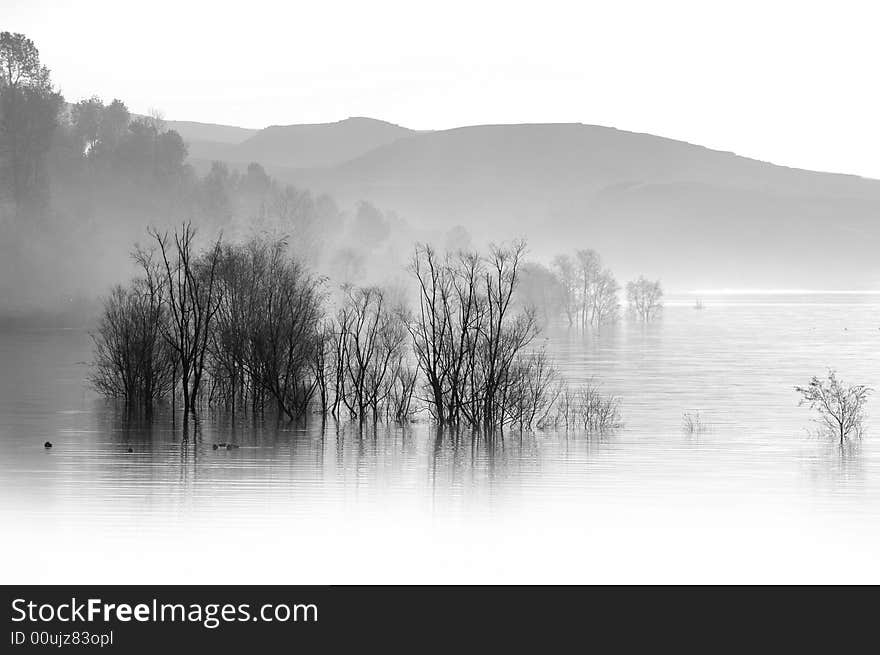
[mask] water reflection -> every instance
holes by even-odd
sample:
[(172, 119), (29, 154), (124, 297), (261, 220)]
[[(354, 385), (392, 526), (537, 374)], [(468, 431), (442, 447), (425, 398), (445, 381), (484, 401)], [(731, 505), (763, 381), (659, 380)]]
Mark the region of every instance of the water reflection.
[[(595, 334), (555, 327), (546, 334), (547, 346), (570, 383), (599, 379), (606, 391), (622, 397), (623, 428), (609, 435), (590, 435), (573, 431), (509, 433), (494, 438), (436, 429), (424, 422), (404, 426), (340, 423), (315, 416), (293, 424), (270, 415), (256, 418), (206, 410), (185, 427), (169, 407), (159, 407), (151, 418), (128, 412), (91, 394), (84, 384), (91, 343), (84, 331), (0, 333), (0, 489), (0, 511), (20, 517), (35, 510), (63, 522), (78, 516), (94, 525), (135, 530), (149, 517), (168, 523), (203, 517), (224, 525), (266, 525), (317, 517), (381, 512), (400, 503), (414, 516), (458, 515), (573, 503), (579, 510), (627, 503), (649, 512), (678, 498), (697, 506), (714, 498), (742, 502), (771, 498), (778, 502), (831, 509), (842, 517), (880, 516), (880, 441), (872, 436), (871, 424), (864, 440), (840, 447), (806, 435), (811, 415), (798, 405), (793, 387), (831, 364), (843, 377), (880, 387), (880, 332), (877, 327), (877, 297), (866, 301), (850, 298), (845, 308), (837, 301), (731, 302), (707, 297), (704, 311), (694, 312), (691, 302), (666, 308), (662, 321), (652, 324), (622, 324)], [(704, 424), (699, 432), (682, 430), (683, 414), (699, 410)], [(41, 448), (46, 439), (56, 444), (50, 453)]]

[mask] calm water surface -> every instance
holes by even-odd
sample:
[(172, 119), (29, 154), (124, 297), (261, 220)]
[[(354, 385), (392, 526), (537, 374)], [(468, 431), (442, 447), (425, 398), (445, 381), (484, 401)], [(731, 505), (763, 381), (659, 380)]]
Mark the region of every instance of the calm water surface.
[[(602, 438), (569, 431), (509, 434), (495, 444), (437, 435), (426, 423), (361, 432), (351, 426), (240, 421), (205, 412), (188, 445), (166, 410), (149, 425), (129, 418), (85, 385), (91, 344), (87, 333), (77, 330), (0, 332), (0, 505), (5, 582), (371, 582), (880, 581), (880, 399), (871, 400), (866, 438), (843, 449), (813, 434), (809, 411), (798, 407), (793, 387), (833, 366), (843, 378), (880, 387), (880, 296), (848, 294), (704, 296), (705, 309), (695, 311), (692, 298), (671, 298), (661, 321), (645, 326), (625, 323), (587, 336), (556, 326), (543, 337), (568, 381), (594, 379), (621, 398), (624, 428)], [(683, 432), (682, 413), (699, 411), (708, 429), (694, 436)], [(212, 443), (238, 442), (240, 449), (213, 451)]]

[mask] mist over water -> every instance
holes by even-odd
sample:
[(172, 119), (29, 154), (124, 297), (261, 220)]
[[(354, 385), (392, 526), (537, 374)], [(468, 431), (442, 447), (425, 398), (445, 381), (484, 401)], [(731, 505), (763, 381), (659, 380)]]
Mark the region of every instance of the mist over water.
[[(205, 30), (206, 8), (140, 11), (135, 22), (104, 0), (100, 9), (6, 2), (0, 38), (0, 526), (1, 583), (93, 584), (754, 583), (880, 583), (880, 180), (859, 176), (878, 168), (867, 138), (876, 131), (871, 66), (878, 53), (868, 12), (799, 11), (794, 30), (790, 8), (707, 12), (696, 6), (485, 7), (417, 16), (403, 3), (302, 3), (216, 12)], [(543, 599), (526, 599), (521, 614), (536, 628), (528, 603), (543, 603), (556, 627), (570, 615)], [(603, 608), (631, 623), (638, 610), (598, 593)], [(680, 632), (702, 623), (677, 603), (666, 603)], [(749, 627), (742, 611), (719, 610), (699, 596), (707, 615)], [(596, 614), (569, 623), (595, 645)], [(442, 616), (410, 603), (428, 621)], [(774, 610), (764, 618), (790, 631)]]
[[(605, 391), (621, 396), (623, 427), (603, 436), (561, 431), (509, 432), (494, 442), (438, 433), (425, 418), (407, 427), (323, 424), (317, 415), (297, 423), (232, 418), (218, 411), (203, 411), (188, 443), (182, 443), (180, 422), (163, 405), (151, 423), (127, 416), (117, 404), (97, 397), (85, 383), (92, 342), (82, 330), (3, 330), (0, 344), (0, 513), (13, 529), (1, 548), (5, 561), (16, 561), (8, 581), (253, 582), (540, 581), (880, 581), (880, 456), (878, 399), (869, 401), (866, 436), (842, 447), (815, 434), (809, 409), (798, 407), (793, 387), (833, 365), (844, 379), (879, 386), (880, 296), (865, 294), (735, 295), (701, 296), (705, 309), (695, 310), (693, 296), (669, 297), (661, 319), (646, 325), (627, 322), (584, 333), (553, 324), (541, 336), (566, 379), (576, 383), (595, 377)], [(683, 413), (699, 412), (705, 429), (693, 434), (683, 429)], [(220, 442), (240, 445), (234, 450), (211, 448)]]

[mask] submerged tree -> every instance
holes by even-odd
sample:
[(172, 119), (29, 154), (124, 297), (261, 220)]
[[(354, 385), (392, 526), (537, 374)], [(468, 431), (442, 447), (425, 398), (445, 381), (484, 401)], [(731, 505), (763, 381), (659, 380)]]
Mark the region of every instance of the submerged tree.
[(140, 407), (147, 412), (151, 411), (154, 403), (168, 394), (174, 387), (176, 358), (165, 337), (168, 326), (168, 312), (166, 292), (161, 265), (155, 262), (152, 251), (137, 249), (133, 257), (141, 269), (141, 275), (135, 278), (128, 288), (117, 285), (106, 300), (97, 330), (92, 334), (95, 350), (94, 368), (91, 378), (92, 385), (105, 396), (122, 399), (128, 408)]
[(404, 404), (407, 414), (409, 402), (404, 393), (412, 390), (411, 375), (406, 366), (406, 329), (400, 317), (402, 312), (390, 306), (384, 290), (374, 287), (359, 288), (353, 287), (345, 289), (345, 297), (337, 315), (337, 346), (334, 352), (336, 377), (336, 399), (334, 413), (342, 403), (351, 417), (363, 421), (371, 414), (374, 422), (384, 413), (389, 414), (388, 402), (396, 393), (394, 415)]
[(581, 327), (586, 328), (593, 320), (593, 306), (597, 285), (601, 272), (601, 258), (595, 250), (588, 249), (586, 250), (578, 250), (575, 254), (576, 268), (578, 279), (578, 289), (580, 304)]
[[(538, 331), (534, 309), (514, 301), (523, 270), (524, 243), (492, 247), (488, 253), (464, 252), (439, 254), (429, 246), (417, 246), (410, 269), (418, 283), (418, 307), (411, 311), (394, 288), (344, 286), (336, 300), (324, 291), (324, 280), (311, 274), (303, 263), (290, 253), (286, 239), (254, 238), (243, 244), (216, 242), (197, 250), (195, 230), (186, 222), (171, 234), (150, 230), (154, 245), (134, 253), (142, 272), (129, 288), (117, 287), (107, 300), (95, 342), (94, 386), (104, 394), (150, 409), (154, 403), (182, 389), (185, 426), (199, 403), (259, 414), (274, 406), (279, 416), (296, 419), (318, 406), (322, 417), (408, 422), (420, 402), (439, 426), (462, 427), (490, 436), (511, 426), (524, 430), (563, 423), (594, 431), (614, 428), (618, 422), (617, 401), (586, 391), (573, 398), (544, 350), (530, 347)], [(595, 312), (601, 317), (614, 309), (596, 300)], [(596, 288), (617, 291), (614, 284), (602, 282), (602, 272)], [(565, 408), (561, 416), (558, 399), (563, 398)], [(332, 302), (336, 312), (325, 311)]]
[(620, 318), (620, 304), (618, 294), (620, 290), (620, 286), (612, 273), (609, 269), (604, 269), (599, 273), (591, 290), (591, 296), (589, 301), (590, 313), (589, 323), (596, 328), (608, 323), (613, 323)]
[(554, 318), (568, 308), (566, 292), (558, 277), (554, 274), (552, 270), (538, 263), (526, 262), (521, 268), (520, 282), (517, 294), (519, 304), (524, 307), (530, 307), (534, 309), (542, 324), (546, 325)]
[(834, 370), (829, 370), (824, 380), (814, 376), (805, 387), (794, 387), (801, 397), (800, 406), (805, 404), (818, 413), (819, 417), (818, 422), (832, 434), (838, 437), (841, 445), (852, 435), (860, 436), (864, 418), (864, 406), (873, 388), (865, 385), (847, 385), (838, 379)]
[(618, 294), (620, 288), (612, 272), (606, 268), (602, 269), (602, 259), (594, 249), (577, 250), (573, 261), (566, 256), (557, 257), (554, 261), (563, 287), (563, 293), (569, 307), (574, 306), (574, 312), (566, 308), (569, 318), (574, 314), (579, 315), (581, 328), (585, 329), (589, 326), (596, 328), (619, 319), (620, 309)]
[(251, 379), (275, 401), (278, 409), (292, 419), (305, 414), (317, 384), (313, 369), (317, 354), (319, 323), (323, 316), (320, 280), (314, 278), (296, 261), (287, 256), (287, 244), (283, 240), (263, 245), (253, 244), (250, 249), (250, 257), (259, 272), (250, 296), (252, 311), (248, 319), (250, 329), (247, 337), (251, 352), (246, 364)]
[(600, 388), (594, 381), (591, 380), (578, 387), (561, 384), (549, 422), (553, 427), (562, 428), (567, 431), (571, 429), (580, 429), (588, 433), (604, 433), (611, 432), (621, 427), (620, 400), (616, 395), (603, 393)]
[(224, 245), (220, 251), (217, 267), (217, 287), (218, 307), (211, 331), (208, 353), (210, 388), (209, 402), (218, 402), (235, 413), (237, 409), (250, 407), (255, 414), (263, 410), (267, 400), (272, 400), (279, 412), (292, 419), (301, 416), (306, 410), (316, 386), (314, 367), (318, 342), (318, 324), (323, 316), (321, 280), (315, 278), (289, 254), (286, 240), (253, 239), (242, 245)]
[(650, 281), (641, 275), (637, 280), (628, 282), (626, 288), (627, 300), (630, 313), (639, 320), (645, 322), (651, 321), (658, 316), (662, 309), (662, 300), (663, 292), (659, 281)]
[(578, 279), (575, 264), (569, 255), (558, 255), (553, 260), (553, 269), (558, 279), (561, 292), (561, 303), (569, 325), (573, 325), (578, 311)]
[(127, 404), (142, 403), (147, 410), (178, 387), (182, 390), (185, 422), (200, 402), (221, 404), (235, 412), (237, 408), (250, 406), (254, 412), (262, 411), (267, 399), (274, 400), (279, 411), (292, 419), (305, 413), (324, 366), (316, 352), (321, 342), (318, 325), (323, 317), (322, 281), (309, 274), (297, 261), (288, 256), (286, 240), (253, 240), (243, 245), (222, 244), (219, 240), (203, 251), (196, 251), (194, 229), (187, 223), (170, 235), (151, 231), (156, 244), (150, 249), (138, 249), (134, 255), (143, 272), (128, 288), (116, 287), (106, 302), (95, 340), (93, 386), (107, 396), (125, 399)]
[(214, 319), (219, 307), (219, 300), (216, 284), (216, 271), (222, 244), (219, 240), (208, 252), (201, 256), (195, 250), (195, 231), (190, 223), (185, 223), (171, 236), (167, 233), (151, 232), (161, 255), (166, 293), (170, 317), (164, 338), (175, 353), (180, 383), (184, 399), (184, 417), (196, 411), (196, 402), (205, 369), (205, 360)]
[(545, 392), (547, 387), (543, 379), (535, 381), (536, 365), (545, 363), (543, 359), (529, 359), (526, 349), (537, 333), (534, 311), (529, 308), (513, 310), (512, 299), (518, 284), (525, 246), (520, 242), (507, 247), (493, 247), (487, 257), (475, 253), (461, 252), (441, 258), (430, 246), (418, 246), (410, 268), (419, 284), (419, 306), (407, 321), (418, 365), (424, 377), (425, 401), (435, 421), (441, 425), (464, 426), (488, 432), (539, 414), (543, 400), (525, 399), (521, 395), (529, 388)]
[(92, 335), (95, 348), (93, 373), (90, 378), (92, 385), (100, 392), (109, 397), (121, 399), (129, 409), (140, 408), (149, 413), (155, 402), (169, 393), (174, 382), (173, 370), (175, 358), (160, 334), (165, 318), (160, 289), (152, 286), (150, 281), (140, 277), (128, 288), (116, 285), (106, 300), (97, 329)]

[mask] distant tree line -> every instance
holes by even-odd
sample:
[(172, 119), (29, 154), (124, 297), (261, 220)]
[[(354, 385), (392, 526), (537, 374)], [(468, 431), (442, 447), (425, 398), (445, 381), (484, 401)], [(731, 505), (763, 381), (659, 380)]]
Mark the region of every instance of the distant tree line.
[[(569, 325), (582, 329), (597, 328), (617, 321), (621, 318), (620, 286), (611, 270), (603, 266), (601, 257), (594, 249), (577, 250), (573, 255), (564, 254), (554, 257), (550, 267), (534, 263), (528, 263), (523, 266), (523, 279), (521, 293), (525, 304), (535, 307), (543, 321), (561, 318)], [(640, 275), (638, 279), (628, 282), (625, 288), (628, 315), (635, 320), (646, 322), (656, 319), (661, 314), (663, 293), (660, 281), (651, 281)]]
[(9, 189), (13, 201), (18, 203), (37, 198), (48, 185), (46, 160), (63, 103), (63, 97), (52, 88), (49, 70), (41, 64), (38, 51), (33, 42), (22, 34), (0, 32), (0, 159), (3, 188)]
[[(363, 202), (349, 220), (331, 197), (280, 183), (255, 162), (240, 171), (221, 162), (198, 163), (200, 170), (187, 162), (188, 150), (182, 137), (155, 112), (147, 116), (133, 114), (120, 98), (107, 102), (96, 96), (69, 103), (53, 86), (49, 70), (41, 63), (38, 49), (27, 36), (3, 31), (0, 35), (0, 229), (0, 249), (10, 266), (18, 248), (41, 244), (41, 254), (52, 248), (67, 259), (82, 260), (82, 269), (91, 270), (89, 252), (94, 239), (104, 243), (129, 243), (145, 224), (162, 215), (170, 226), (189, 220), (201, 226), (243, 238), (257, 232), (288, 236), (297, 257), (313, 267), (320, 262), (337, 277), (363, 280), (364, 253), (389, 236), (395, 217)], [(24, 257), (14, 265), (25, 270), (29, 261)], [(6, 270), (0, 260), (0, 275), (17, 272)]]
[(236, 218), (245, 218), (249, 229), (281, 232), (295, 236), (301, 255), (314, 259), (323, 246), (322, 239), (342, 225), (342, 213), (330, 196), (313, 194), (277, 182), (257, 163), (250, 163), (244, 171), (232, 170), (223, 162), (213, 162), (201, 178), (187, 162), (187, 147), (180, 135), (166, 124), (157, 112), (148, 117), (132, 116), (124, 103), (117, 99), (106, 105), (96, 96), (72, 105), (60, 115), (54, 155), (54, 178), (58, 183), (58, 200), (72, 200), (75, 204), (86, 202), (105, 211), (118, 210), (122, 216), (134, 214), (145, 216), (160, 214), (197, 221), (202, 225), (229, 231), (237, 230)]

